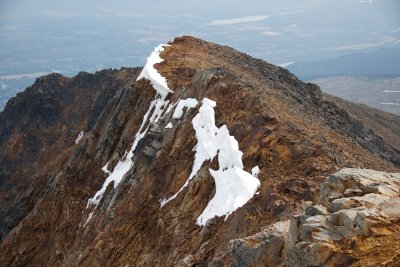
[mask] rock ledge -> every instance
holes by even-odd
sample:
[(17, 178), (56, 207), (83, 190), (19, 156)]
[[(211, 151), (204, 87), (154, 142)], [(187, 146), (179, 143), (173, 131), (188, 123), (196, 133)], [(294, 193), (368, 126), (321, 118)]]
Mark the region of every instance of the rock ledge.
[[(400, 263), (400, 251), (396, 248), (400, 242), (400, 173), (388, 173), (371, 170), (346, 168), (328, 177), (321, 185), (319, 202), (315, 205), (307, 204), (303, 213), (293, 216), (290, 220), (278, 222), (266, 229), (255, 235), (230, 241), (230, 252), (236, 266), (336, 266), (363, 265), (363, 262), (370, 264), (374, 261), (381, 266), (395, 266)], [(391, 249), (385, 249), (385, 245), (390, 246)]]

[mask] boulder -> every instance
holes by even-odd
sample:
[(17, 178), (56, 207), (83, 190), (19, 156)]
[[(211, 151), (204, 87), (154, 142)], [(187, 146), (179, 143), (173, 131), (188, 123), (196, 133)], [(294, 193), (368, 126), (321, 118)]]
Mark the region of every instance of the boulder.
[[(360, 169), (344, 169), (328, 177), (321, 185), (320, 202), (316, 204), (308, 203), (301, 203), (303, 212), (294, 216), (289, 220), (284, 222), (282, 227), (277, 232), (276, 227), (280, 223), (276, 223), (267, 230), (252, 236), (231, 241), (231, 255), (234, 259), (236, 266), (288, 266), (292, 267), (313, 266), (347, 266), (362, 259), (359, 255), (369, 255), (376, 261), (376, 254), (374, 242), (383, 242), (387, 244), (397, 244), (398, 240), (392, 237), (400, 236), (399, 220), (400, 216), (400, 174), (389, 173)], [(353, 251), (354, 247), (359, 249), (357, 253)], [(389, 257), (386, 262), (394, 261)]]
[(279, 222), (264, 230), (252, 236), (236, 239), (230, 241), (230, 253), (236, 266), (279, 266), (283, 261), (283, 251), (289, 227), (289, 221), (282, 221), (284, 222)]

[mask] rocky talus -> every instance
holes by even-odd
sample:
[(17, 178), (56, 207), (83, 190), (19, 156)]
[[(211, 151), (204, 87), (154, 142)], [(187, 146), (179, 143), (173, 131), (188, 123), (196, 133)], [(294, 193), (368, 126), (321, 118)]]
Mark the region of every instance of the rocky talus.
[(91, 74), (82, 73), (70, 78), (54, 74), (38, 79), (34, 85), (10, 101), (0, 116), (0, 266), (334, 266), (364, 266), (369, 264), (395, 266), (398, 261), (399, 230), (398, 226), (400, 147), (398, 133), (399, 117), (345, 102), (322, 93), (318, 86), (302, 82), (286, 70), (229, 48), (187, 36), (175, 38), (168, 46), (158, 46), (151, 54), (144, 68), (125, 68), (118, 70), (106, 70)]

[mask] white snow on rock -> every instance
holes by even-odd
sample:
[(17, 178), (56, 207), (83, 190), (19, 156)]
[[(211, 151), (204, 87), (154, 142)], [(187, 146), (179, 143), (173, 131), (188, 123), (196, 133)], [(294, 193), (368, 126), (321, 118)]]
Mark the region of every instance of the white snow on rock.
[[(181, 99), (177, 102), (174, 104), (170, 104), (166, 110), (165, 114), (169, 113), (172, 109), (173, 108), (176, 106), (176, 107), (172, 116), (173, 119), (178, 119), (178, 120), (183, 116), (184, 108), (190, 109), (191, 108), (195, 108), (198, 103), (198, 101), (196, 99), (192, 98), (188, 98), (186, 99)], [(164, 127), (168, 129), (173, 128), (173, 124), (170, 122)]]
[(102, 171), (107, 174), (108, 174), (112, 173), (108, 170), (109, 161), (106, 163), (107, 164), (102, 167)]
[(166, 97), (168, 93), (172, 93), (174, 91), (171, 91), (168, 87), (167, 82), (165, 77), (161, 76), (161, 74), (154, 68), (154, 64), (160, 63), (164, 60), (160, 57), (160, 53), (165, 49), (163, 48), (169, 45), (163, 44), (158, 45), (148, 58), (147, 61), (146, 65), (144, 66), (142, 71), (140, 75), (138, 76), (137, 80), (144, 78), (149, 80), (154, 88), (161, 96), (165, 98)]
[(256, 177), (257, 177), (260, 172), (260, 170), (258, 166), (254, 166), (256, 167), (253, 167), (251, 171), (253, 176)]
[(165, 115), (169, 113), (177, 104), (179, 102), (173, 102), (175, 103), (170, 103), (167, 108), (164, 114)]
[[(107, 187), (112, 181), (114, 189), (121, 182), (125, 174), (130, 170), (133, 165), (132, 157), (139, 142), (146, 134), (150, 126), (158, 121), (162, 115), (164, 110), (168, 107), (169, 101), (165, 99), (169, 92), (174, 92), (169, 89), (165, 78), (160, 75), (154, 67), (154, 64), (162, 62), (162, 60), (159, 56), (159, 54), (163, 49), (165, 45), (158, 45), (147, 60), (147, 62), (141, 73), (137, 79), (138, 80), (145, 78), (149, 80), (157, 92), (155, 99), (151, 103), (143, 119), (140, 127), (138, 131), (135, 135), (133, 143), (129, 151), (125, 153), (124, 157), (118, 162), (112, 171), (107, 170), (109, 162), (104, 166), (102, 168), (103, 172), (109, 175), (103, 184), (101, 189), (97, 191), (95, 195), (88, 200), (87, 207), (91, 205), (96, 205), (95, 209), (102, 198)], [(85, 225), (93, 217), (93, 210), (88, 216)], [(148, 127), (144, 128), (145, 124)], [(149, 123), (145, 122), (149, 121)]]
[(75, 141), (75, 144), (78, 144), (80, 142), (84, 135), (84, 131), (81, 131), (78, 135)]
[[(102, 170), (109, 175), (103, 184), (101, 189), (97, 191), (93, 198), (89, 198), (87, 206), (93, 204), (97, 206), (99, 203), (108, 185), (112, 182), (114, 188), (119, 184), (126, 173), (130, 170), (133, 165), (132, 157), (137, 146), (139, 142), (145, 135), (151, 124), (157, 122), (161, 116), (164, 108), (168, 105), (168, 101), (165, 101), (163, 97), (159, 95), (157, 95), (155, 100), (152, 101), (149, 108), (144, 116), (142, 123), (138, 131), (135, 136), (134, 141), (128, 153), (125, 153), (124, 159), (120, 160), (114, 168), (111, 173), (108, 169), (108, 163), (104, 166), (103, 166)], [(144, 130), (144, 127), (149, 119), (150, 122)], [(153, 113), (150, 116), (150, 112), (154, 109)]]
[(214, 179), (215, 183), (216, 191), (215, 195), (203, 212), (197, 219), (197, 224), (203, 226), (205, 225), (208, 220), (218, 216), (218, 217), (225, 216), (225, 219), (233, 212), (248, 202), (256, 192), (260, 184), (259, 180), (247, 172), (238, 167), (234, 167), (226, 170), (221, 170), (216, 171), (210, 169), (210, 172)]
[(186, 99), (180, 99), (178, 103), (173, 114), (172, 118), (176, 119), (180, 119), (181, 118), (183, 114), (183, 109), (186, 107), (188, 109), (196, 107), (196, 106), (198, 103), (199, 102), (195, 99), (193, 98), (190, 98)]
[(205, 161), (210, 160), (211, 162), (218, 153), (219, 170), (209, 170), (215, 181), (216, 187), (216, 193), (203, 212), (197, 220), (197, 224), (204, 226), (208, 220), (217, 216), (228, 216), (238, 208), (242, 206), (253, 197), (260, 185), (259, 180), (247, 172), (243, 170), (242, 153), (239, 149), (238, 143), (234, 137), (230, 135), (226, 125), (219, 128), (215, 126), (215, 119), (214, 108), (217, 104), (208, 98), (204, 98), (198, 114), (193, 118), (192, 123), (196, 133), (197, 143), (194, 149), (196, 152), (191, 174), (185, 183), (177, 193), (171, 197), (161, 201), (161, 207), (171, 201), (187, 186), (189, 182), (197, 173)]

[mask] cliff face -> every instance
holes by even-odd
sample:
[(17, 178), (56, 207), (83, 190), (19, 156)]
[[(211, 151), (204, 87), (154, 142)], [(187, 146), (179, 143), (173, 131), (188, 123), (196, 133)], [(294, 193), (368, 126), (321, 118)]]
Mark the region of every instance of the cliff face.
[(57, 74), (51, 74), (38, 79), (33, 85), (9, 101), (3, 112), (0, 112), (0, 240), (29, 213), (49, 183), (58, 173), (77, 145), (77, 139), (80, 133), (84, 134), (91, 131), (96, 121), (109, 101), (124, 87), (129, 87), (129, 81), (134, 81), (133, 76), (137, 75), (140, 69), (123, 69), (119, 71), (101, 71), (94, 75), (82, 72), (74, 78), (67, 78)]
[[(378, 123), (371, 118), (369, 123), (347, 106), (323, 94), (316, 85), (304, 83), (285, 70), (231, 49), (190, 37), (176, 39), (159, 54), (162, 60), (155, 60), (155, 69), (168, 83), (137, 79), (141, 69), (124, 69), (117, 71), (103, 71), (94, 75), (83, 74), (70, 78), (53, 75), (42, 78), (24, 93), (11, 100), (0, 115), (0, 158), (1, 204), (3, 240), (0, 247), (0, 261), (3, 265), (86, 266), (230, 266), (236, 263), (229, 246), (231, 240), (254, 234), (272, 223), (291, 219), (306, 201), (316, 202), (319, 194), (318, 184), (327, 176), (345, 167), (367, 168), (395, 173), (400, 166), (399, 146), (395, 127), (387, 126), (384, 131), (379, 131)], [(225, 192), (223, 203), (231, 203), (229, 197), (237, 195), (231, 207), (222, 207), (213, 199)], [(206, 213), (214, 215), (215, 207), (219, 208), (220, 215), (210, 220), (199, 220)], [(400, 118), (395, 116), (389, 119), (400, 126)], [(232, 181), (238, 181), (240, 191), (237, 186), (229, 187)], [(386, 113), (380, 113), (380, 122), (385, 121)], [(84, 134), (79, 142), (74, 143), (82, 130)], [(154, 77), (150, 70), (143, 78)], [(258, 186), (258, 193), (254, 194), (252, 185)], [(220, 149), (213, 152), (208, 143)], [(218, 183), (228, 176), (227, 183)]]

